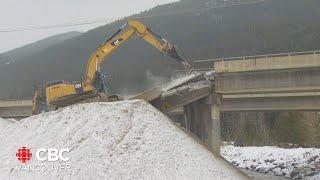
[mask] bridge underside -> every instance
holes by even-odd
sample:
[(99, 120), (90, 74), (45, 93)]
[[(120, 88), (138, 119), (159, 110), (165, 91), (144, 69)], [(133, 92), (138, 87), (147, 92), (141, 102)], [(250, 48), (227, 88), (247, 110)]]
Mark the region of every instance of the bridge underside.
[(223, 102), (221, 105), (221, 111), (320, 111), (320, 94), (317, 92), (309, 92), (305, 93), (284, 93), (262, 94), (252, 94), (230, 95), (223, 95)]

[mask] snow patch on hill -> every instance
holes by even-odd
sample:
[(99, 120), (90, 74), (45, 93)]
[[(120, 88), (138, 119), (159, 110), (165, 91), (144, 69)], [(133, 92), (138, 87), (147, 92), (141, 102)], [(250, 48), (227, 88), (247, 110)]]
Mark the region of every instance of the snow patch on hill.
[[(110, 103), (96, 103), (76, 105), (55, 111), (33, 116), (13, 124), (0, 132), (0, 150), (0, 179), (119, 179), (245, 179), (239, 173), (213, 154), (171, 123), (167, 117), (147, 103), (140, 100), (133, 100)], [(23, 146), (30, 148), (33, 155), (27, 165), (41, 163), (35, 157), (35, 151), (40, 148), (68, 148), (72, 151), (68, 155), (70, 159), (71, 170), (63, 171), (51, 171), (39, 172), (35, 171), (25, 172), (18, 172), (16, 167), (22, 164), (15, 157), (16, 150)], [(54, 163), (62, 164), (66, 162), (58, 161)], [(43, 165), (52, 165), (45, 161)]]

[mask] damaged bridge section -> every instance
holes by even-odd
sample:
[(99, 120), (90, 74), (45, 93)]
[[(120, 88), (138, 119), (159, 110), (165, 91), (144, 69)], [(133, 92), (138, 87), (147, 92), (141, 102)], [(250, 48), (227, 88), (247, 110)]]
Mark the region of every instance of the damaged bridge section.
[(215, 154), (220, 154), (220, 112), (221, 96), (214, 93), (214, 76), (213, 72), (209, 72), (205, 73), (194, 73), (191, 75), (186, 77), (179, 81), (161, 89), (150, 89), (132, 98), (141, 98), (146, 100), (173, 119), (177, 123), (187, 131), (201, 139)]

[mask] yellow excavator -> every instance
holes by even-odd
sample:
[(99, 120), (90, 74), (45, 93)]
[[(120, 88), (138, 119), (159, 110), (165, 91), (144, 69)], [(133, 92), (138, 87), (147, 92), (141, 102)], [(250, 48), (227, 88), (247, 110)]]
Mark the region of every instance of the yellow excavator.
[[(33, 113), (37, 114), (47, 110), (47, 105), (51, 105), (57, 108), (59, 107), (63, 107), (95, 97), (99, 96), (104, 93), (106, 93), (106, 90), (102, 75), (99, 70), (101, 64), (105, 59), (109, 55), (128, 39), (134, 35), (140, 36), (144, 40), (153, 46), (161, 52), (173, 58), (182, 64), (189, 73), (193, 70), (191, 65), (185, 60), (180, 57), (177, 52), (174, 45), (171, 44), (166, 40), (152, 31), (148, 27), (138, 20), (129, 20), (123, 25), (108, 39), (95, 50), (89, 58), (87, 62), (86, 78), (82, 82), (70, 83), (63, 81), (59, 81), (44, 85), (40, 85), (36, 88), (33, 101)], [(114, 95), (110, 96), (107, 96), (107, 101), (115, 101), (119, 100), (119, 96)]]

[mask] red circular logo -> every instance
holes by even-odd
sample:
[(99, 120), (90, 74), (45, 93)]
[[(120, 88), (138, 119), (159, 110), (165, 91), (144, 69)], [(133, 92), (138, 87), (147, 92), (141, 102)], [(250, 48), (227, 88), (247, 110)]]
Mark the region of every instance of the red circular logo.
[(32, 155), (32, 154), (29, 148), (23, 147), (19, 149), (18, 150), (16, 154), (17, 159), (21, 162), (24, 163), (25, 163), (31, 159)]

